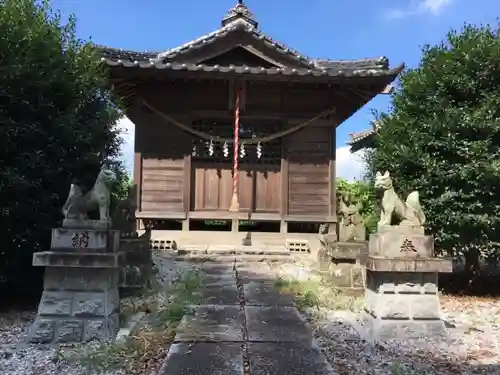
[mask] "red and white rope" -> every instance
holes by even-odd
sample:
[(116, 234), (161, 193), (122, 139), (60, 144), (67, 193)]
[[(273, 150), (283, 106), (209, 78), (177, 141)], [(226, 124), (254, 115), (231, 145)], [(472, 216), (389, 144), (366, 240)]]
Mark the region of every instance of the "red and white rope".
[(235, 112), (234, 135), (234, 147), (233, 176), (233, 196), (238, 196), (238, 169), (239, 147), (239, 128), (240, 114), (239, 110), (240, 104), (240, 89), (238, 88), (236, 89)]

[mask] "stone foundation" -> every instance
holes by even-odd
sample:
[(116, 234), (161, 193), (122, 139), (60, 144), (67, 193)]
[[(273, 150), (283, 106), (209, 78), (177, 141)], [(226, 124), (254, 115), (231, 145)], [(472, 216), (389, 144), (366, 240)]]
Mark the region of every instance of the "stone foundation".
[(33, 266), (45, 266), (44, 289), (35, 320), (28, 332), (28, 341), (37, 343), (74, 342), (115, 339), (119, 327), (118, 269), (124, 254), (113, 251), (120, 232), (112, 231), (73, 229), (54, 229), (52, 237), (53, 251), (40, 252), (33, 254)]
[(122, 238), (120, 242), (120, 250), (125, 254), (120, 268), (119, 277), (119, 286), (121, 295), (148, 287), (151, 278), (152, 270), (152, 253), (149, 247), (149, 237), (144, 235), (138, 238)]
[(29, 341), (41, 343), (90, 341), (95, 339), (100, 340), (106, 340), (114, 338), (119, 328), (118, 314), (119, 310), (119, 299), (117, 283), (118, 279), (117, 269), (86, 269), (76, 268), (68, 269), (64, 268), (48, 267), (45, 272), (44, 289), (38, 309), (37, 316), (29, 331)]
[(359, 289), (363, 289), (365, 285), (365, 270), (363, 265), (359, 264), (359, 262), (351, 262), (348, 260), (336, 261), (335, 259), (331, 261), (330, 266), (328, 271), (328, 275), (332, 282), (335, 286), (340, 288)]
[(83, 252), (87, 251), (94, 252), (117, 252), (119, 247), (120, 239), (120, 232), (116, 230), (108, 230), (76, 228), (58, 228), (52, 230), (51, 245), (51, 250), (67, 250)]
[(357, 290), (362, 291), (365, 286), (365, 263), (368, 250), (366, 242), (338, 242), (327, 250), (323, 251), (318, 259), (320, 267), (320, 271), (331, 279), (333, 284), (337, 287)]
[[(430, 250), (427, 246), (413, 247), (411, 251), (411, 256), (405, 255), (408, 250), (406, 249), (407, 239), (403, 239), (396, 244), (392, 242), (385, 242), (391, 255), (395, 255), (396, 249), (401, 249), (399, 257), (389, 257), (370, 255), (366, 261), (366, 276), (365, 307), (362, 317), (370, 337), (377, 340), (402, 339), (440, 335), (446, 335), (446, 328), (444, 323), (440, 318), (440, 306), (438, 292), (438, 272), (452, 272), (452, 264), (451, 260), (421, 257), (420, 253), (430, 254)], [(377, 239), (370, 239), (370, 253), (383, 254), (383, 249), (374, 246), (380, 239), (379, 235)], [(433, 240), (423, 239), (420, 243), (429, 244)], [(418, 239), (410, 242), (418, 243)]]

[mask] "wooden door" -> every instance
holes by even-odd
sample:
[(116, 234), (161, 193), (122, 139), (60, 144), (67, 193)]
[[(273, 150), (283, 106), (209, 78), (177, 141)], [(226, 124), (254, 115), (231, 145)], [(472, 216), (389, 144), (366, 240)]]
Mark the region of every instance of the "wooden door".
[(254, 212), (269, 213), (280, 213), (280, 201), (281, 175), (280, 166), (272, 165), (262, 165), (254, 169), (255, 189)]
[(193, 179), (192, 183), (193, 189), (193, 210), (198, 211), (207, 211), (228, 210), (230, 206), (232, 191), (232, 172), (229, 165), (201, 165), (193, 164)]
[[(279, 213), (280, 207), (280, 173), (279, 166), (270, 166), (244, 165), (239, 171), (239, 197), (240, 211), (247, 212)], [(229, 210), (233, 192), (233, 172), (230, 165), (199, 165), (193, 164), (193, 179), (192, 183), (194, 196), (193, 197), (193, 210), (198, 211), (225, 211)]]
[[(261, 145), (254, 142), (245, 144), (245, 140), (261, 137), (278, 132), (282, 129), (282, 122), (247, 120), (243, 118), (240, 124), (240, 135), (241, 145), (239, 158), (238, 185), (238, 192), (240, 211), (245, 212), (280, 213), (281, 170), (281, 153), (282, 149), (281, 138), (277, 138), (266, 142), (262, 153)], [(192, 189), (191, 208), (196, 211), (215, 210), (225, 211), (229, 210), (233, 192), (233, 173), (232, 169), (233, 151), (231, 145), (227, 150), (223, 149), (228, 145), (214, 144), (204, 139), (196, 139), (193, 144), (192, 169)], [(222, 138), (229, 138), (233, 136), (234, 126), (233, 120), (205, 120), (193, 121), (193, 127), (198, 131), (216, 135)]]

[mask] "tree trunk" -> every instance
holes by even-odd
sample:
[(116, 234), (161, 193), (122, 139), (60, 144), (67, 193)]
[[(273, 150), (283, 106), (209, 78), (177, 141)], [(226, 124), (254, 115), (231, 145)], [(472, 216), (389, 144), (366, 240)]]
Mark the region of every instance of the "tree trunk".
[(469, 285), (471, 285), (480, 272), (480, 252), (475, 248), (470, 248), (465, 254), (465, 267), (466, 275)]

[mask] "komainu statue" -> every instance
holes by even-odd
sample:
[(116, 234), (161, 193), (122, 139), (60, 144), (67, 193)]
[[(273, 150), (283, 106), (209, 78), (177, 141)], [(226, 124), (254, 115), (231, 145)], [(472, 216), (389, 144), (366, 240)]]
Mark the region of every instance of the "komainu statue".
[(422, 227), (425, 222), (425, 215), (420, 205), (418, 191), (414, 191), (409, 194), (405, 203), (400, 199), (393, 187), (392, 180), (388, 171), (383, 174), (376, 172), (374, 188), (384, 191), (382, 200), (380, 221), (378, 223), (378, 228), (389, 226), (392, 224), (393, 214), (399, 222), (399, 226), (407, 226)]
[(128, 188), (127, 197), (117, 202), (116, 207), (114, 211), (112, 220), (114, 229), (120, 230), (122, 236), (127, 237), (134, 237), (136, 233), (136, 216), (135, 216), (137, 208), (137, 185), (134, 184)]
[(360, 212), (362, 207), (361, 203), (355, 201), (349, 192), (344, 192), (340, 196), (338, 208), (338, 213), (340, 214), (339, 233), (339, 239), (341, 242), (360, 241), (365, 241), (366, 237), (366, 232), (364, 222)]
[(83, 194), (82, 189), (75, 184), (71, 184), (69, 195), (63, 207), (62, 212), (66, 220), (87, 220), (89, 212), (97, 208), (99, 212), (99, 220), (109, 222), (111, 221), (109, 213), (110, 201), (110, 193), (112, 184), (116, 182), (117, 178), (115, 173), (103, 166), (92, 189), (85, 194)]

